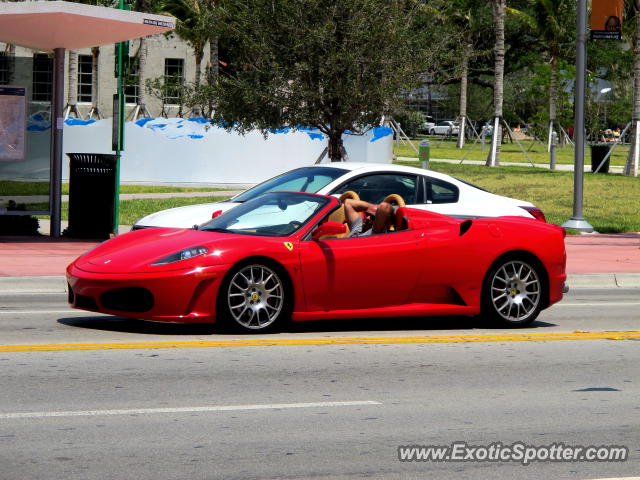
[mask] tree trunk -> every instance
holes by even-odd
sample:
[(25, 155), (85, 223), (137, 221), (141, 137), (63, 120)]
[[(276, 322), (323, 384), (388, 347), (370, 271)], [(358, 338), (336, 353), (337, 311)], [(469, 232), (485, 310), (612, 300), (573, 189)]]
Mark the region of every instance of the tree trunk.
[(78, 94), (78, 54), (77, 50), (70, 50), (68, 58), (68, 84), (67, 107), (70, 107), (69, 112), (72, 113), (76, 113), (76, 109)]
[(626, 175), (637, 176), (638, 172), (640, 152), (640, 134), (639, 130), (640, 118), (640, 11), (637, 7), (637, 1), (635, 14), (636, 26), (633, 51), (634, 55), (634, 86), (632, 119), (630, 141), (630, 147), (628, 157), (623, 172)]
[(549, 125), (548, 152), (551, 148), (552, 134), (555, 128), (557, 119), (557, 94), (558, 70), (557, 55), (552, 54), (550, 65), (550, 74), (549, 97)]
[(328, 156), (331, 162), (338, 162), (343, 161), (343, 157), (342, 153), (343, 147), (342, 135), (342, 131), (336, 131), (332, 130), (329, 134), (328, 145)]
[(494, 118), (493, 122), (494, 126), (492, 138), (492, 144), (486, 164), (488, 166), (498, 166), (500, 163), (500, 145), (502, 136), (503, 94), (505, 43), (504, 39), (505, 31), (505, 17), (507, 0), (494, 0), (495, 32), (496, 37), (495, 46), (495, 70), (494, 93)]
[(468, 65), (472, 49), (472, 45), (469, 39), (466, 38), (462, 59), (462, 69), (460, 83), (460, 94), (459, 117), (460, 130), (458, 135), (457, 148), (461, 149), (464, 148), (466, 134), (467, 108)]
[(91, 47), (92, 59), (92, 106), (91, 111), (89, 115), (89, 120), (95, 115), (96, 119), (101, 119), (101, 113), (99, 109), (98, 103), (99, 99), (99, 78), (98, 80), (99, 70), (98, 66), (99, 62), (100, 47)]
[(196, 90), (200, 87), (202, 70), (201, 66), (203, 57), (203, 51), (194, 49), (195, 65), (195, 78), (194, 83)]
[(138, 54), (138, 100), (137, 104), (139, 112), (147, 112), (146, 101), (146, 72), (147, 54), (146, 37), (141, 37)]
[(207, 74), (208, 84), (213, 85), (217, 82), (218, 74), (219, 59), (218, 42), (218, 38), (219, 37), (215, 36), (209, 40), (210, 53), (209, 64)]

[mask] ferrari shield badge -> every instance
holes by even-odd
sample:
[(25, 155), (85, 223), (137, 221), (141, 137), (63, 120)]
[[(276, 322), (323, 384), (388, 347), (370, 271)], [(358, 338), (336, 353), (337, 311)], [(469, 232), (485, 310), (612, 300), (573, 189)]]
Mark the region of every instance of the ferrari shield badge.
[(290, 242), (284, 242), (285, 247), (290, 251), (294, 250), (293, 249), (293, 244)]

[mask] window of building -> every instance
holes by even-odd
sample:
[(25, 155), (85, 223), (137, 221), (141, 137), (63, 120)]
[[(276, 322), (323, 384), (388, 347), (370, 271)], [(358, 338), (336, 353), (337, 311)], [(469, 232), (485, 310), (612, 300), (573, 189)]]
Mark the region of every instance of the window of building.
[(165, 104), (179, 104), (181, 101), (181, 88), (184, 82), (184, 59), (166, 58), (165, 60), (164, 77), (165, 91), (163, 100)]
[(13, 68), (13, 63), (14, 57), (13, 57), (5, 52), (0, 52), (0, 85), (7, 85), (11, 83), (11, 80)]
[(91, 55), (78, 55), (78, 85), (77, 98), (78, 102), (82, 102), (91, 103), (93, 99), (93, 74), (92, 63), (93, 59)]
[(124, 76), (123, 81), (124, 87), (125, 103), (130, 104), (137, 104), (139, 99), (139, 64), (138, 57), (128, 57), (125, 59)]
[(46, 54), (34, 54), (33, 60), (32, 87), (32, 100), (37, 101), (50, 102), (52, 98), (53, 72), (53, 59)]

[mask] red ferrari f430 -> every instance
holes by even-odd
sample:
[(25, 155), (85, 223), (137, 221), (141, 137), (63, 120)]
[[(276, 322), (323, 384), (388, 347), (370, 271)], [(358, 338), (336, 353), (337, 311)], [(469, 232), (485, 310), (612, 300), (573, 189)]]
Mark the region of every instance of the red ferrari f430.
[(431, 212), (404, 207), (398, 195), (393, 228), (388, 233), (348, 238), (343, 205), (334, 197), (300, 192), (272, 192), (249, 200), (194, 229), (159, 228), (138, 230), (110, 239), (76, 259), (68, 268), (69, 302), (74, 308), (160, 322), (225, 322), (247, 331), (260, 332), (271, 329), (288, 319), (299, 321), (324, 319), (446, 315), (482, 315), (512, 328), (531, 324), (542, 310), (561, 300), (566, 287), (564, 229), (522, 216), (462, 220)]

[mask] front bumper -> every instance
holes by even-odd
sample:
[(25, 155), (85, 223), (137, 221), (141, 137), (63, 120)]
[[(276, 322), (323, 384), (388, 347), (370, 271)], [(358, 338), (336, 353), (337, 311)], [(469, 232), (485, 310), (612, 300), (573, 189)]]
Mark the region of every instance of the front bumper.
[(215, 321), (216, 303), (217, 292), (221, 281), (230, 266), (222, 265), (152, 273), (110, 274), (90, 272), (79, 268), (73, 264), (68, 267), (66, 275), (69, 287), (69, 302), (71, 307), (85, 310), (153, 321), (187, 323), (206, 323)]

